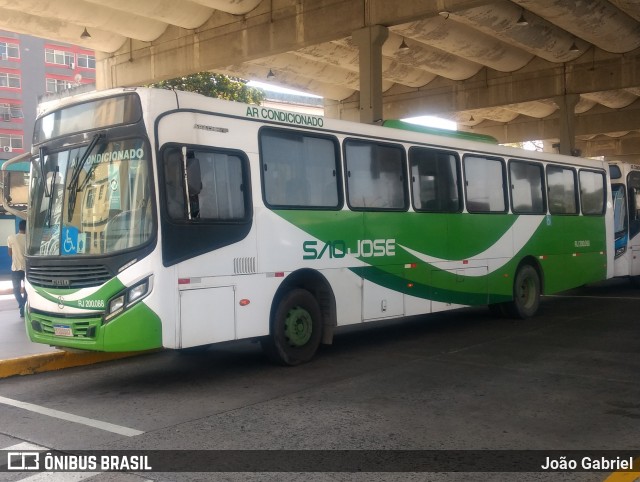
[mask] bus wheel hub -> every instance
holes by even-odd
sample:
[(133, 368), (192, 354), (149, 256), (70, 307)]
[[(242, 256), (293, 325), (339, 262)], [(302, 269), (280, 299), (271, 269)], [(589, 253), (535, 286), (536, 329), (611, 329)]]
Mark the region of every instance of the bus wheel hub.
[(295, 307), (289, 311), (285, 320), (285, 334), (290, 345), (296, 347), (304, 346), (310, 339), (312, 334), (312, 319), (309, 313), (304, 309), (300, 307)]

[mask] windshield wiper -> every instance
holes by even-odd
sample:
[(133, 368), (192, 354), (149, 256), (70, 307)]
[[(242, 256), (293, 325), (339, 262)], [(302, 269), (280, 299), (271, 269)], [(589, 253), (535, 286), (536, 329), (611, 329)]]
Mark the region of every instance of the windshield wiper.
[[(54, 196), (53, 198), (56, 182), (56, 180), (59, 170), (58, 166), (56, 166), (55, 171), (52, 171), (51, 180), (51, 184), (49, 188), (49, 202), (46, 216), (45, 221), (45, 225), (50, 228), (51, 226), (51, 217), (53, 208), (54, 200), (55, 202)], [(45, 191), (46, 193), (47, 187), (46, 178), (44, 181)]]
[(39, 173), (44, 183), (44, 197), (50, 197), (51, 193), (47, 187), (45, 173), (45, 161), (44, 159), (46, 155), (46, 149), (43, 145), (39, 149), (39, 161), (38, 165), (39, 169)]
[(72, 176), (70, 180), (68, 189), (71, 190), (72, 186), (76, 187), (79, 179), (80, 174), (89, 156), (93, 149), (98, 143), (105, 135), (104, 133), (96, 133), (93, 137), (90, 143), (80, 159), (76, 162), (73, 169)]
[(107, 137), (104, 133), (96, 133), (87, 147), (82, 156), (74, 165), (70, 181), (67, 189), (69, 192), (67, 205), (68, 207), (68, 219), (71, 219), (74, 211), (77, 196), (77, 192), (82, 190), (86, 185), (91, 174), (94, 168), (94, 165), (91, 166), (81, 186), (79, 188), (78, 185), (80, 174), (91, 152), (102, 139)]

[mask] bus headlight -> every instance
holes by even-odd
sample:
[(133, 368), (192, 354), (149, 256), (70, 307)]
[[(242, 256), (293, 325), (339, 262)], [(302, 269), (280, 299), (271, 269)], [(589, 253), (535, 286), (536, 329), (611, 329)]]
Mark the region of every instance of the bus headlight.
[(137, 285), (132, 287), (129, 291), (128, 296), (128, 304), (130, 304), (139, 299), (140, 299), (146, 295), (148, 291), (149, 284), (147, 279)]
[(114, 315), (118, 313), (123, 310), (125, 302), (125, 298), (124, 294), (123, 294), (111, 300), (109, 304), (109, 308), (108, 311), (109, 315)]
[(107, 311), (105, 315), (104, 323), (108, 322), (117, 315), (142, 299), (150, 292), (150, 278), (146, 278), (146, 279), (129, 288), (123, 292), (120, 293), (109, 301)]

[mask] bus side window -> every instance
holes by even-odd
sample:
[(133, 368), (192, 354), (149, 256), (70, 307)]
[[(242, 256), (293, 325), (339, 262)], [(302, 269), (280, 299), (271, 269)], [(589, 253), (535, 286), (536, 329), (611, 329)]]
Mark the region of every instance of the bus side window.
[(575, 171), (572, 169), (559, 166), (554, 166), (548, 165), (547, 170), (548, 202), (550, 214), (578, 214), (577, 203), (577, 187)]
[(640, 231), (640, 188), (629, 187), (629, 215), (630, 219), (629, 226), (629, 230), (630, 238), (635, 237)]
[(412, 147), (409, 152), (411, 171), (411, 184), (413, 196), (413, 203), (415, 211), (440, 212), (456, 212), (460, 209), (458, 156), (454, 153), (432, 149)]
[(247, 210), (243, 188), (243, 163), (241, 157), (234, 152), (210, 151), (198, 151), (201, 174), (201, 188), (199, 192), (198, 205), (200, 219), (221, 221), (230, 220), (240, 220), (245, 217)]
[(334, 137), (283, 129), (263, 128), (260, 132), (261, 168), (264, 201), (269, 207), (281, 209), (339, 209), (342, 201), (339, 178), (339, 143)]
[(164, 159), (165, 189), (166, 196), (167, 210), (169, 217), (176, 220), (182, 219), (186, 219), (186, 209), (184, 199), (183, 179), (182, 168), (182, 155), (179, 149), (170, 149), (165, 152)]
[(187, 159), (187, 181), (190, 209), (191, 219), (195, 219), (199, 217), (200, 213), (200, 203), (199, 196), (202, 189), (202, 179), (199, 159), (195, 157), (195, 154), (191, 154)]
[(466, 196), (467, 210), (470, 212), (488, 212), (503, 213), (507, 211), (505, 191), (505, 180), (504, 168), (502, 159), (496, 158), (483, 157), (479, 155), (465, 155), (463, 159), (466, 187)]
[(579, 177), (580, 185), (581, 203), (582, 213), (585, 215), (603, 215), (605, 207), (605, 179), (602, 173), (584, 170), (580, 170)]
[(546, 213), (544, 201), (543, 184), (543, 166), (540, 164), (516, 160), (511, 160), (509, 164), (509, 173), (512, 207), (512, 211), (517, 214), (541, 214)]
[(369, 141), (353, 139), (348, 139), (344, 142), (345, 150), (345, 163), (347, 170), (347, 189), (349, 206), (354, 209), (387, 210), (405, 210), (407, 206), (405, 153), (402, 145), (376, 143)]
[(629, 231), (630, 237), (636, 236), (640, 231), (640, 171), (635, 170), (631, 170), (627, 176), (628, 203), (629, 225)]

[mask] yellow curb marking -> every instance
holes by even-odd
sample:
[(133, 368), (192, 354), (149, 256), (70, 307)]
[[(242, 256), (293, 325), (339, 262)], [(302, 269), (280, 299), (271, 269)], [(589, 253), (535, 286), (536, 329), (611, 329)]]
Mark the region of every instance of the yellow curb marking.
[(26, 375), (87, 365), (125, 358), (158, 351), (159, 350), (146, 350), (148, 351), (126, 352), (120, 353), (86, 352), (81, 353), (69, 352), (54, 352), (4, 360), (0, 360), (0, 379), (18, 375)]
[[(613, 473), (603, 481), (606, 482), (635, 482), (640, 480), (640, 471), (635, 470), (633, 471), (618, 471)], [(634, 459), (633, 464), (633, 468), (636, 469), (640, 464), (640, 457)]]

